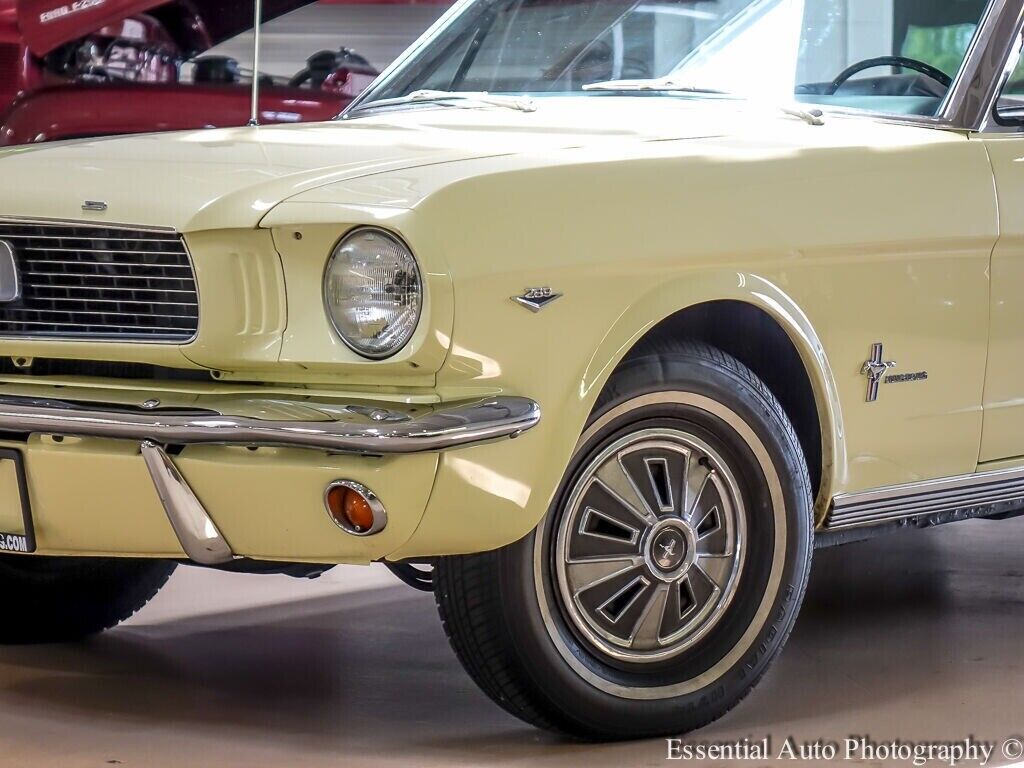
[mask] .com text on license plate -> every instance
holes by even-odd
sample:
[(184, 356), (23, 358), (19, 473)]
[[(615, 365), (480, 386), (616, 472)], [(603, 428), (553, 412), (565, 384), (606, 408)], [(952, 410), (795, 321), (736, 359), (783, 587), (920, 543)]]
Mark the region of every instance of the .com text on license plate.
[(20, 452), (7, 449), (0, 449), (0, 552), (27, 553), (35, 551), (34, 533), (28, 499), (23, 457)]

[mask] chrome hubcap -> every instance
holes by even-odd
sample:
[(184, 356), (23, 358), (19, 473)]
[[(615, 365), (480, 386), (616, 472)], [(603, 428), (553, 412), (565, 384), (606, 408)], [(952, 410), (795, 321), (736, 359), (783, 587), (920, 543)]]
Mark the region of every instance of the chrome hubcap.
[(586, 466), (573, 489), (557, 534), (555, 558), (558, 593), (572, 625), (601, 652), (615, 659), (637, 662), (656, 661), (674, 656), (694, 644), (717, 624), (735, 595), (744, 562), (745, 517), (736, 480), (720, 455), (700, 438), (680, 430), (652, 429), (631, 434), (606, 448)]

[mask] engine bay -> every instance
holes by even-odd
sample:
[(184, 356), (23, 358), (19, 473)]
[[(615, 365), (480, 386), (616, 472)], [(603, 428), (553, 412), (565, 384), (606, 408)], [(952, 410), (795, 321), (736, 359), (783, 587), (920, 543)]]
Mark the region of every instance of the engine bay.
[[(235, 58), (215, 55), (199, 55), (181, 48), (159, 19), (147, 14), (127, 19), (115, 26), (102, 28), (87, 36), (61, 46), (46, 56), (42, 61), (45, 78), (51, 82), (168, 84), (181, 83), (227, 85), (251, 82), (252, 72), (243, 69)], [(343, 91), (348, 77), (355, 75), (364, 86), (379, 73), (363, 56), (347, 48), (319, 51), (309, 57), (305, 67), (290, 78), (273, 78), (262, 74), (261, 79), (265, 84), (317, 90)]]
[(43, 59), (45, 75), (67, 82), (93, 82), (175, 83), (179, 81), (182, 66), (189, 60), (188, 54), (180, 49), (163, 25), (154, 17), (142, 15), (127, 19), (113, 27), (105, 27), (85, 37), (59, 47)]

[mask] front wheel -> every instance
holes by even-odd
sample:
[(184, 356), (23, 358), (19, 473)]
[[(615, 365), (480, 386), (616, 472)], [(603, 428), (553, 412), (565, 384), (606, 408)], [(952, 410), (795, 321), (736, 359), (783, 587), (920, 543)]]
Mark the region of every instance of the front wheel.
[(737, 704), (757, 683), (791, 632), (805, 591), (813, 545), (812, 504), (807, 467), (791, 423), (764, 383), (738, 361), (709, 346), (688, 343), (668, 352), (630, 360), (615, 373), (601, 397), (548, 516), (530, 536), (497, 552), (441, 559), (435, 574), (435, 596), (453, 647), (468, 672), (491, 698), (516, 716), (536, 725), (588, 739), (622, 739), (686, 733), (712, 722)]
[(25, 644), (67, 642), (81, 639), (108, 629), (130, 617), (150, 600), (168, 580), (177, 565), (173, 561), (2, 555), (0, 559), (0, 585), (7, 610), (5, 622), (0, 623), (0, 644)]

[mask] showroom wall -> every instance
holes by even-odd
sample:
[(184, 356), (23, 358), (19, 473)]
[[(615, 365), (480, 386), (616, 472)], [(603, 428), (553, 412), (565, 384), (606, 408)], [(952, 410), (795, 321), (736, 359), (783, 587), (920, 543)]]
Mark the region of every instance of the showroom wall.
[[(264, 25), (262, 72), (278, 76), (290, 76), (300, 69), (307, 56), (320, 50), (348, 47), (363, 55), (378, 69), (383, 69), (441, 15), (450, 4), (443, 2), (409, 3), (388, 2), (378, 3), (323, 2), (299, 10)], [(245, 34), (216, 48), (211, 53), (226, 55), (236, 58), (246, 67), (252, 60), (252, 34)]]

